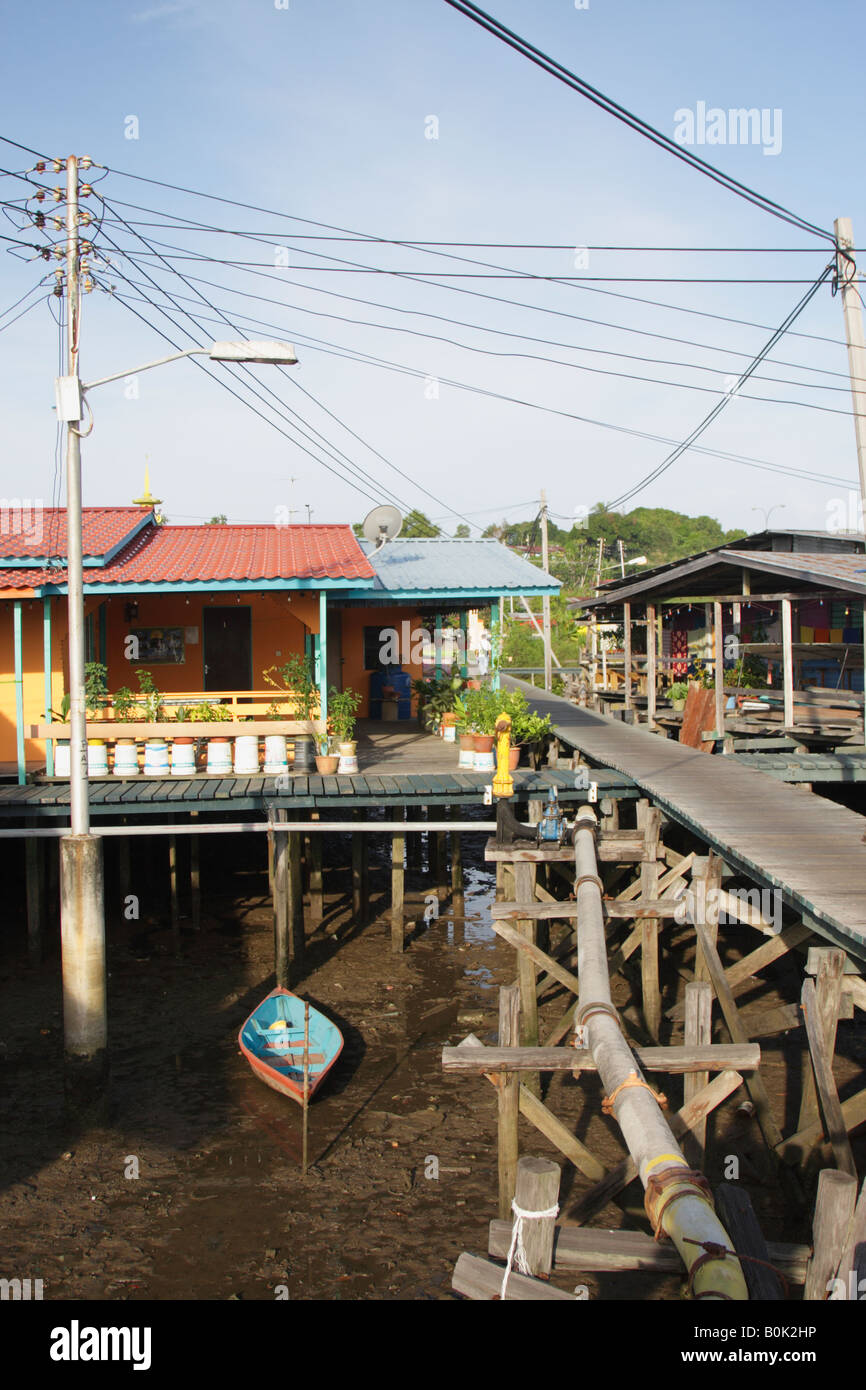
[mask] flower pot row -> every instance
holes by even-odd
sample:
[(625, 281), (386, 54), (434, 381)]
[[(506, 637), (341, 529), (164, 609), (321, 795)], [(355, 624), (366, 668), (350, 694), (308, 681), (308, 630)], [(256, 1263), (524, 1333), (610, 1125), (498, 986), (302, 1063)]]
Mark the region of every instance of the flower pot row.
[[(118, 776), (191, 777), (200, 769), (213, 776), (248, 775), (278, 775), (292, 769), (297, 772), (313, 772), (314, 740), (312, 735), (301, 735), (292, 740), (294, 749), (288, 750), (286, 735), (265, 735), (262, 759), (259, 735), (211, 736), (205, 740), (187, 736), (166, 738), (118, 739), (113, 741), (113, 762), (109, 767), (109, 739), (88, 739), (88, 775), (94, 777)], [(326, 757), (314, 756), (317, 770), (324, 773), (349, 773), (357, 771), (356, 743), (339, 743), (339, 753)], [(70, 745), (68, 740), (58, 740), (55, 745), (54, 774), (67, 779), (70, 774)], [(139, 765), (139, 742), (144, 744), (143, 765)], [(200, 746), (206, 742), (206, 753)]]
[[(479, 771), (495, 771), (495, 756), (494, 752), (495, 736), (465, 733), (459, 735), (459, 749), (458, 768)], [(509, 752), (509, 770), (513, 771), (518, 767), (521, 755), (521, 747), (512, 745)]]

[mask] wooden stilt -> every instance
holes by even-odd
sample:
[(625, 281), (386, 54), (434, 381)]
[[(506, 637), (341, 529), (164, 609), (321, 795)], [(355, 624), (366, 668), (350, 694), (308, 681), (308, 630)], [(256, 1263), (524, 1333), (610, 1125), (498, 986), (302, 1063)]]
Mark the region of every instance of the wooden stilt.
[(175, 951), (179, 951), (180, 945), (180, 926), (178, 892), (178, 856), (177, 837), (172, 834), (169, 838), (169, 875), (170, 915), (171, 927)]
[[(310, 912), (312, 922), (321, 922), (324, 916), (323, 869), (323, 833), (317, 831), (310, 834), (310, 859), (309, 882)], [(312, 820), (317, 821), (321, 818), (319, 812), (314, 811), (311, 815)]]
[[(685, 1045), (706, 1045), (711, 1043), (712, 988), (707, 981), (692, 981), (685, 986)], [(688, 1156), (696, 1168), (703, 1169), (706, 1140), (706, 1116), (697, 1122), (692, 1131), (691, 1147)], [(686, 1074), (684, 1078), (684, 1103), (688, 1104), (709, 1082), (709, 1071)]]
[[(649, 1035), (655, 1040), (659, 1039), (662, 1013), (659, 968), (659, 919), (646, 918), (640, 920), (641, 936), (641, 964), (643, 1015)], [(658, 846), (661, 818), (660, 810), (640, 802), (645, 807), (640, 820), (644, 832), (646, 852), (651, 858), (641, 864), (640, 876), (641, 896), (647, 899), (657, 899), (659, 881)]]
[[(536, 991), (536, 964), (526, 951), (518, 951), (518, 978), (521, 1008), (521, 1045), (533, 1047), (538, 1045), (538, 1009)], [(516, 902), (531, 902), (533, 893), (532, 866), (525, 861), (517, 861), (512, 866)], [(524, 939), (535, 946), (535, 922), (530, 919), (525, 919), (516, 923), (516, 929)], [(540, 1097), (540, 1081), (538, 1073), (528, 1073), (523, 1082), (533, 1094)]]
[[(692, 870), (692, 878), (697, 912), (708, 939), (714, 949), (718, 938), (719, 894), (721, 882), (721, 864), (717, 857), (711, 855), (706, 859), (695, 859)], [(695, 965), (695, 980), (709, 980), (711, 976), (700, 942), (699, 936)]]
[[(421, 835), (417, 833), (407, 833), (406, 860), (407, 869), (416, 870), (420, 868), (422, 863), (421, 847)], [(411, 806), (406, 806), (406, 822), (417, 822), (420, 818), (418, 809)]]
[(277, 986), (290, 988), (290, 957), (288, 859), (287, 833), (278, 829), (279, 822), (286, 820), (286, 811), (279, 808), (274, 811), (275, 826), (269, 833), (269, 839), (273, 839), (273, 896), (275, 951), (275, 973)]
[(304, 1021), (304, 1051), (303, 1074), (303, 1125), (302, 1148), (302, 1175), (306, 1177), (308, 1165), (308, 1133), (309, 1099), (310, 1058), (309, 1043), (309, 1002), (305, 1000)]
[(393, 953), (402, 953), (404, 949), (404, 902), (405, 874), (404, 861), (406, 832), (402, 829), (392, 833), (391, 911), (391, 949)]
[[(464, 931), (463, 920), (465, 912), (464, 877), (463, 866), (462, 839), (459, 831), (452, 831), (451, 836), (451, 884), (452, 912), (455, 918), (455, 930), (462, 941)], [(459, 819), (460, 807), (455, 806), (450, 808), (451, 819)]]
[(825, 1301), (832, 1290), (832, 1283), (845, 1250), (846, 1235), (854, 1213), (857, 1194), (857, 1180), (850, 1175), (833, 1169), (825, 1169), (820, 1172), (813, 1222), (813, 1256), (808, 1266), (804, 1291), (804, 1301)]
[[(558, 1201), (561, 1169), (559, 1164), (550, 1159), (524, 1156), (518, 1160), (514, 1203), (522, 1210), (529, 1212), (555, 1211)], [(524, 1219), (522, 1230), (522, 1240), (530, 1275), (549, 1277), (553, 1262), (553, 1247), (556, 1216)]]
[[(846, 957), (842, 950), (835, 948), (819, 948), (816, 986), (818, 1015), (821, 1037), (831, 1065), (834, 1053), (838, 1018), (841, 1001), (842, 982)], [(819, 1118), (818, 1100), (813, 1069), (807, 1062), (804, 1067), (801, 1092), (801, 1102), (797, 1130), (801, 1131), (807, 1128)]]
[[(367, 836), (362, 832), (353, 832), (352, 837), (352, 897), (353, 917), (355, 922), (362, 925), (366, 923), (368, 915), (368, 901)], [(359, 820), (365, 817), (366, 811), (356, 809), (354, 818)]]
[[(838, 1167), (856, 1179), (857, 1172), (832, 1070), (832, 1054), (827, 1043), (827, 1031), (823, 1028), (816, 986), (810, 977), (804, 981), (801, 1000), (815, 1083), (826, 1134), (831, 1144)], [(829, 1022), (835, 1040), (836, 1021), (834, 1016)], [(838, 981), (841, 987), (841, 976)]]
[(288, 895), (287, 912), (289, 931), (289, 945), (293, 972), (297, 978), (296, 966), (302, 965), (305, 953), (305, 931), (301, 856), (302, 832), (296, 831), (288, 833), (287, 842), (287, 887)]
[(197, 834), (190, 836), (189, 853), (190, 857), (189, 862), (191, 914), (192, 931), (199, 932), (202, 924), (200, 880), (200, 839)]
[(43, 944), (42, 927), (43, 923), (44, 905), (43, 883), (44, 873), (42, 842), (30, 837), (25, 843), (27, 938), (28, 964), (33, 968), (38, 967), (42, 962)]
[[(501, 1220), (511, 1216), (511, 1203), (515, 1193), (519, 1149), (518, 1126), (520, 1077), (516, 1074), (503, 1073), (498, 1080), (498, 1155), (499, 1213)], [(499, 998), (499, 1046), (517, 1046), (520, 1040), (520, 995), (517, 986), (500, 987)]]

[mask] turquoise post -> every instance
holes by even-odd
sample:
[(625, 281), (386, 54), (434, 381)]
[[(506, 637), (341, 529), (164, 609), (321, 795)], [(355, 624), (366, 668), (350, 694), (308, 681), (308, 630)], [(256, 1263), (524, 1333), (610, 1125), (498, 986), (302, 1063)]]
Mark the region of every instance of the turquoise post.
[(435, 669), (434, 673), (437, 680), (442, 677), (442, 633), (443, 615), (439, 613), (435, 614), (434, 641), (434, 663)]
[(497, 691), (500, 687), (501, 637), (501, 607), (499, 599), (491, 601), (491, 626), (495, 631), (495, 645), (490, 655), (492, 676), (491, 677), (491, 687)]
[(461, 657), (460, 672), (461, 678), (465, 680), (468, 676), (467, 651), (468, 615), (467, 611), (463, 610), (460, 614), (460, 622), (462, 653)]
[[(43, 655), (44, 679), (45, 718), (48, 723), (52, 723), (52, 638), (51, 599), (47, 595), (43, 599)], [(50, 777), (54, 775), (54, 745), (53, 740), (46, 740), (46, 773)]]
[(320, 717), (326, 724), (328, 715), (327, 660), (327, 592), (321, 590), (319, 600), (319, 641), (318, 645), (319, 667)]
[(13, 611), (14, 653), (14, 675), (16, 706), (16, 733), (18, 780), (19, 785), (24, 785), (26, 781), (26, 769), (24, 731), (22, 627), (22, 602), (15, 601)]

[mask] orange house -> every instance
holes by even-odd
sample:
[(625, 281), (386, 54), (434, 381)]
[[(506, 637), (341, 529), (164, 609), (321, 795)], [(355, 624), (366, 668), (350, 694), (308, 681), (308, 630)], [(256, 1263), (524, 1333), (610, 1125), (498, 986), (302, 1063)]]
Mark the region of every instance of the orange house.
[[(425, 666), (443, 664), (441, 633), (448, 615), (457, 613), (464, 634), (469, 610), (487, 606), (498, 623), (501, 595), (556, 594), (558, 582), (496, 541), (398, 538), (378, 549), (356, 538), (350, 525), (159, 525), (150, 507), (85, 507), (83, 525), (86, 660), (104, 664), (111, 694), (124, 686), (139, 694), (138, 672), (147, 671), (167, 703), (228, 700), (253, 714), (273, 699), (262, 672), (298, 653), (311, 658), (319, 691), (321, 716), (326, 719), (328, 688), (351, 688), (361, 693), (360, 718), (371, 714), (371, 695), (383, 671), (399, 669), (405, 677), (420, 677)], [(52, 767), (52, 744), (25, 737), (27, 725), (56, 720), (67, 685), (66, 511), (34, 508), (29, 513), (0, 510), (0, 641), (7, 656), (0, 684), (0, 762), (25, 782), (28, 768)]]

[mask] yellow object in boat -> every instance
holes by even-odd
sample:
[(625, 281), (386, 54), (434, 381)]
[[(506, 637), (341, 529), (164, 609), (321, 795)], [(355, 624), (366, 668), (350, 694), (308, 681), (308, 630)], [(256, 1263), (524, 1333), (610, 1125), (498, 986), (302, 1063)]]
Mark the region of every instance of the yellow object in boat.
[(289, 1027), (286, 1020), (278, 1019), (269, 1026), (269, 1030), (283, 1030)]

